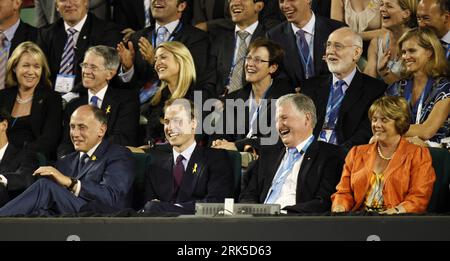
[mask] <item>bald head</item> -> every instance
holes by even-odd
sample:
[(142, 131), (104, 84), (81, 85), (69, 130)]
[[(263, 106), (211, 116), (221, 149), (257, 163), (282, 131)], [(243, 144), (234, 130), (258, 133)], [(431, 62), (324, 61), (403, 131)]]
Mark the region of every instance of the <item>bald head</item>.
[(337, 78), (342, 79), (349, 75), (356, 67), (356, 65), (360, 58), (362, 53), (362, 40), (361, 36), (348, 27), (344, 27), (336, 30), (330, 34), (328, 40), (326, 44), (326, 61), (329, 69)]
[(105, 113), (101, 110), (96, 107), (89, 105), (84, 105), (77, 108), (72, 114), (70, 121), (70, 136), (75, 149), (75, 150), (83, 152), (87, 152), (102, 141), (107, 129), (107, 125)]

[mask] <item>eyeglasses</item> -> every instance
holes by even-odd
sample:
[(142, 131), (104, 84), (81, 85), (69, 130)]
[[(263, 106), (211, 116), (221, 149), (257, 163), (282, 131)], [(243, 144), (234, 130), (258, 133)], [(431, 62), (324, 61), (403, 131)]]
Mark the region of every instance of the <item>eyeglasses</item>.
[(82, 63), (81, 62), (80, 67), (85, 70), (88, 69), (89, 69), (94, 72), (102, 70), (106, 70), (104, 68), (102, 69), (96, 66), (96, 65), (86, 63)]
[(329, 41), (324, 44), (325, 49), (328, 49), (333, 48), (337, 51), (340, 51), (347, 47), (351, 47), (353, 46), (360, 47), (357, 45), (345, 45), (341, 43), (337, 42), (329, 42)]
[(245, 57), (245, 59), (247, 63), (251, 61), (256, 65), (258, 65), (263, 62), (265, 62), (269, 63), (271, 61), (260, 59), (262, 58), (257, 57), (253, 57), (249, 55)]

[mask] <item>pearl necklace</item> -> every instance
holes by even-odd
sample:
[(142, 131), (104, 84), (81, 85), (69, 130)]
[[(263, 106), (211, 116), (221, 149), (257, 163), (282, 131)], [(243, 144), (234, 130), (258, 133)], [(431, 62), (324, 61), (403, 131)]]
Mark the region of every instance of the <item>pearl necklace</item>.
[(385, 157), (381, 152), (380, 146), (378, 144), (377, 147), (378, 155), (384, 160), (391, 160), (395, 152), (390, 156), (392, 157)]
[(33, 98), (33, 96), (30, 97), (26, 99), (22, 99), (18, 96), (16, 96), (16, 101), (20, 104), (24, 104), (30, 102)]

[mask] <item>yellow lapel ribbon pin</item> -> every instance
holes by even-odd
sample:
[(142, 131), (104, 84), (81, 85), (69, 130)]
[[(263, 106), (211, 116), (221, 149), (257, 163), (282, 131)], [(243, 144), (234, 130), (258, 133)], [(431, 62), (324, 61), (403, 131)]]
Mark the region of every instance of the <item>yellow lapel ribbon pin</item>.
[(97, 159), (95, 155), (92, 155), (91, 158), (92, 161), (96, 161), (96, 159)]
[(194, 163), (193, 170), (192, 169), (192, 174), (196, 174), (197, 170), (197, 163)]
[(106, 114), (109, 114), (111, 111), (111, 105), (108, 105), (106, 109)]

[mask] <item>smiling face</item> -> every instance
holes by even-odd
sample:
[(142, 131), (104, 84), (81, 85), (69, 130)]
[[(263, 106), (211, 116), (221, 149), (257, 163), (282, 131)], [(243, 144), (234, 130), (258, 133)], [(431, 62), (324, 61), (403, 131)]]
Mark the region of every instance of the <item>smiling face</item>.
[(334, 32), (330, 35), (327, 42), (326, 53), (326, 62), (330, 72), (334, 73), (339, 79), (343, 79), (353, 71), (356, 67), (356, 63), (359, 59), (362, 53), (362, 49), (354, 45), (353, 38), (353, 33), (346, 29), (342, 29)]
[(57, 10), (63, 18), (65, 22), (67, 22), (70, 26), (74, 26), (80, 22), (88, 12), (88, 0), (56, 0), (56, 8)]
[(283, 13), (288, 21), (295, 24), (297, 27), (301, 28), (308, 22), (312, 15), (312, 13), (310, 8), (311, 0), (279, 0), (279, 5), (280, 9)]
[(168, 141), (173, 147), (177, 152), (182, 152), (191, 145), (194, 141), (195, 131), (197, 124), (196, 120), (192, 118), (190, 112), (186, 111), (185, 107), (181, 105), (177, 104), (172, 104), (166, 108), (163, 121), (164, 127), (165, 136)]
[(42, 73), (42, 65), (37, 58), (30, 54), (26, 52), (21, 56), (17, 65), (15, 68), (15, 72), (17, 80), (19, 87), (27, 90), (35, 88), (38, 84), (40, 80)]
[(245, 64), (245, 71), (246, 81), (251, 83), (255, 83), (263, 81), (265, 79), (271, 79), (271, 74), (275, 72), (278, 66), (275, 64), (269, 65), (270, 55), (269, 57), (269, 52), (266, 47), (258, 47), (258, 48), (250, 50), (247, 56)]
[(419, 45), (419, 40), (415, 37), (413, 37), (404, 41), (401, 47), (401, 51), (403, 62), (406, 68), (406, 73), (415, 73), (424, 70), (425, 66), (431, 59), (433, 52), (424, 48)]
[(97, 144), (101, 141), (106, 132), (107, 127), (95, 118), (94, 114), (92, 110), (89, 106), (85, 105), (80, 107), (74, 111), (71, 117), (70, 122), (70, 137), (76, 151), (87, 152)]
[(263, 2), (256, 2), (256, 3), (252, 0), (230, 0), (229, 7), (232, 21), (236, 24), (244, 28), (252, 24), (258, 20), (258, 13), (262, 10), (263, 6)]
[(280, 137), (282, 141), (285, 146), (291, 148), (295, 147), (311, 135), (312, 131), (311, 118), (311, 114), (297, 111), (291, 103), (287, 102), (278, 107), (277, 105), (276, 112), (276, 127), (279, 133)]
[(408, 10), (402, 10), (397, 0), (382, 0), (382, 3), (380, 7), (380, 12), (382, 19), (382, 27), (389, 29), (399, 25), (404, 24), (407, 19), (410, 15), (410, 11)]
[(396, 129), (395, 124), (395, 120), (387, 118), (387, 117), (378, 111), (375, 111), (371, 119), (371, 125), (373, 136), (380, 142), (386, 142), (390, 140), (394, 137), (399, 135)]
[(115, 74), (115, 70), (109, 70), (105, 68), (105, 61), (103, 57), (93, 52), (87, 52), (83, 61), (82, 73), (82, 77), (83, 87), (90, 89), (94, 93), (96, 93), (106, 86)]
[(171, 85), (176, 86), (178, 79), (180, 70), (180, 66), (173, 54), (163, 47), (161, 47), (156, 50), (155, 57), (155, 69), (157, 73), (160, 80), (165, 81)]
[(417, 8), (417, 17), (418, 23), (420, 27), (427, 27), (433, 30), (440, 39), (449, 31), (450, 27), (450, 12), (442, 12), (439, 5), (436, 0), (421, 0)]
[(186, 7), (186, 2), (178, 3), (179, 0), (152, 0), (151, 2), (150, 9), (153, 17), (160, 25), (164, 25), (171, 22), (181, 18), (182, 13)]

